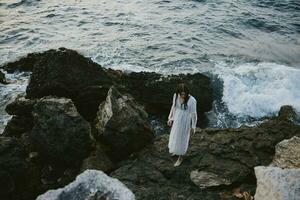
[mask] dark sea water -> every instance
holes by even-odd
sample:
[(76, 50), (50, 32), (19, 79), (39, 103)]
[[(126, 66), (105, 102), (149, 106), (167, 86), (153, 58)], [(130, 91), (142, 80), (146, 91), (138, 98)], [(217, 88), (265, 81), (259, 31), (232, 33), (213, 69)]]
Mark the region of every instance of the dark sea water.
[[(0, 64), (15, 60), (31, 52), (42, 51), (52, 48), (65, 47), (77, 50), (105, 67), (133, 71), (153, 71), (165, 74), (190, 73), (202, 72), (212, 77), (215, 93), (214, 109), (207, 114), (210, 120), (210, 127), (236, 127), (242, 124), (254, 124), (259, 123), (261, 117), (275, 115), (278, 111), (281, 105), (288, 104), (293, 105), (300, 113), (300, 0), (176, 0), (171, 1), (153, 0), (112, 1), (104, 0), (53, 0), (49, 1), (41, 0), (0, 0)], [(8, 74), (9, 78), (13, 84), (6, 86), (0, 85), (0, 131), (10, 117), (3, 112), (5, 105), (25, 90), (29, 74)]]

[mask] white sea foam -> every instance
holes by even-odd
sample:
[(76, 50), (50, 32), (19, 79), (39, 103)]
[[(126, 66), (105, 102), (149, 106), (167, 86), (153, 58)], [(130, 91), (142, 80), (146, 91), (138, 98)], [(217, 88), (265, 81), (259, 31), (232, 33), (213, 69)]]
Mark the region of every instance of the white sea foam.
[(267, 63), (264, 62), (260, 63), (248, 63), (229, 66), (224, 63), (218, 63), (214, 71), (224, 83), (223, 88), (223, 95), (222, 100), (226, 105), (229, 112), (237, 116), (248, 116), (256, 118), (273, 115), (277, 113), (282, 105), (290, 105), (294, 107), (297, 112), (300, 112), (300, 69), (295, 68), (273, 63)]

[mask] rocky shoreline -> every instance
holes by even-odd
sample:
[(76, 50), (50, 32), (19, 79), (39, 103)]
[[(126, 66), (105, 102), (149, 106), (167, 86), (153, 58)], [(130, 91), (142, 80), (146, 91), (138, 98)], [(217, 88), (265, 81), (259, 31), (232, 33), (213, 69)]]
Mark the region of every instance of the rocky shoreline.
[[(253, 196), (256, 188), (255, 166), (271, 164), (275, 153), (275, 146), (283, 140), (296, 136), (300, 137), (300, 126), (293, 123), (296, 115), (291, 106), (282, 106), (277, 117), (269, 118), (256, 127), (247, 127), (220, 129), (200, 129), (206, 126), (207, 120), (204, 113), (212, 109), (213, 95), (210, 78), (200, 73), (163, 76), (154, 72), (126, 73), (118, 70), (106, 69), (75, 51), (64, 47), (37, 53), (32, 53), (17, 61), (6, 64), (0, 67), (8, 72), (27, 71), (32, 72), (26, 91), (26, 95), (18, 98), (6, 107), (6, 112), (13, 116), (0, 137), (0, 196), (4, 199), (17, 199), (26, 200), (33, 199), (49, 190), (63, 187), (75, 180), (76, 176), (90, 169), (100, 170), (106, 173), (112, 178), (116, 178), (132, 191), (136, 199), (242, 199), (233, 195), (235, 190), (244, 191)], [(171, 106), (171, 97), (178, 81), (186, 81), (190, 86), (191, 92), (198, 101), (197, 110), (199, 118), (195, 135), (191, 136), (188, 152), (182, 165), (177, 168), (173, 167), (174, 158), (169, 155), (167, 150), (168, 134), (156, 135), (148, 120), (150, 115), (165, 119)], [(99, 198), (101, 191), (93, 196)], [(99, 177), (103, 175), (90, 171)], [(86, 176), (93, 180), (88, 172)]]

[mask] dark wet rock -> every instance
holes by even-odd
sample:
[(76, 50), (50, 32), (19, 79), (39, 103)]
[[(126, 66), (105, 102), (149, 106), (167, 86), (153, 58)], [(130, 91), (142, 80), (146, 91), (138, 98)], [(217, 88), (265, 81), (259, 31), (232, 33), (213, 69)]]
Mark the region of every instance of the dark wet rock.
[(5, 79), (5, 75), (1, 70), (0, 72), (0, 83), (5, 84), (7, 84), (6, 77)]
[(41, 58), (42, 53), (38, 52), (34, 53), (30, 53), (26, 55), (27, 56), (21, 58), (16, 61), (11, 62), (7, 63), (2, 66), (1, 67), (5, 70), (10, 73), (13, 73), (19, 71), (32, 71), (33, 68), (36, 61), (37, 60)]
[(18, 137), (22, 135), (24, 133), (31, 130), (33, 126), (33, 117), (31, 113), (33, 106), (36, 102), (37, 101), (33, 100), (27, 99), (23, 97), (18, 97), (20, 98), (17, 98), (11, 103), (6, 106), (5, 110), (8, 114), (13, 115), (11, 119), (8, 122), (3, 132), (4, 137), (5, 136), (14, 136)]
[(121, 160), (125, 158), (131, 153), (139, 150), (149, 143), (154, 139), (154, 134), (147, 119), (148, 115), (144, 110), (142, 106), (136, 102), (134, 98), (129, 94), (121, 94), (113, 85), (109, 90), (107, 96), (106, 101), (100, 104), (98, 112), (94, 122), (95, 127), (95, 131), (93, 133), (95, 138), (100, 141), (110, 146), (111, 148), (108, 153), (111, 158), (117, 160)]
[(42, 155), (48, 158), (51, 162), (69, 165), (80, 162), (82, 158), (86, 157), (90, 150), (90, 126), (88, 122), (83, 119), (76, 109), (72, 101), (66, 98), (56, 98), (51, 96), (47, 96), (39, 100), (34, 106), (32, 111), (34, 118), (34, 126), (31, 132), (31, 139), (38, 152)]
[(24, 97), (19, 97), (21, 98), (16, 98), (13, 102), (7, 105), (5, 109), (6, 112), (11, 115), (26, 116), (30, 116), (33, 106), (36, 102), (36, 100), (27, 99)]
[(279, 112), (278, 115), (278, 119), (280, 120), (284, 120), (295, 121), (298, 117), (292, 106), (288, 105), (283, 106), (281, 107)]
[(97, 111), (97, 108), (101, 102), (105, 99), (109, 86), (113, 84), (113, 78), (115, 75), (91, 60), (91, 59), (83, 56), (74, 50), (63, 48), (52, 49), (42, 52), (29, 54), (25, 57), (17, 61), (5, 64), (3, 68), (9, 72), (13, 72), (18, 70), (25, 71), (33, 71), (26, 91), (26, 97), (31, 99), (34, 98), (39, 98), (50, 95), (71, 98), (78, 108), (78, 110), (86, 120), (90, 121), (94, 118)]
[(126, 187), (123, 183), (116, 179), (108, 176), (100, 170), (87, 170), (82, 173), (75, 178), (77, 179), (63, 188), (60, 188), (55, 190), (51, 190), (37, 197), (37, 200), (60, 200), (64, 199), (73, 200), (88, 200), (97, 199), (102, 200), (100, 199), (123, 200), (134, 200), (135, 198), (134, 194)]
[(57, 50), (49, 50), (43, 53), (40, 58), (36, 60), (33, 68), (32, 73), (26, 92), (28, 98), (38, 98), (49, 95), (64, 96), (62, 97), (75, 98), (79, 93), (79, 92), (90, 86), (112, 84), (112, 78), (107, 72), (107, 70), (101, 67), (90, 59), (84, 57), (76, 51), (67, 49), (61, 49)]
[[(126, 184), (135, 194), (138, 199), (163, 199), (220, 199), (219, 193), (227, 191), (231, 191), (234, 187), (242, 187), (253, 195), (255, 190), (256, 182), (253, 168), (258, 165), (266, 165), (272, 162), (275, 150), (275, 145), (284, 139), (290, 138), (295, 135), (300, 135), (300, 127), (286, 120), (278, 120), (277, 118), (265, 122), (255, 127), (243, 127), (236, 129), (229, 128), (225, 129), (202, 129), (196, 128), (196, 134), (191, 135), (191, 137), (188, 151), (184, 158), (184, 162), (178, 168), (172, 167), (177, 158), (169, 155), (167, 146), (169, 135), (163, 135), (157, 138), (154, 143), (148, 146), (140, 152), (135, 154), (132, 158), (121, 163), (121, 167), (114, 171), (110, 175), (117, 178)], [(206, 183), (202, 178), (201, 186), (191, 179), (191, 175), (195, 170), (199, 173), (213, 174), (215, 180), (217, 180), (217, 184), (211, 184), (211, 178)]]
[(24, 133), (31, 130), (33, 126), (33, 117), (31, 116), (13, 116), (8, 122), (4, 129), (3, 133), (3, 136), (14, 136), (18, 137), (22, 135)]
[(103, 86), (90, 86), (80, 91), (79, 92), (78, 96), (74, 98), (74, 103), (76, 106), (79, 113), (88, 121), (93, 121), (96, 116), (97, 111), (99, 106), (101, 102), (105, 101), (109, 87)]
[(0, 195), (1, 199), (8, 199), (12, 197), (14, 193), (18, 192), (22, 188), (23, 182), (23, 177), (25, 177), (26, 171), (28, 167), (26, 161), (26, 155), (23, 150), (18, 140), (13, 138), (5, 137), (0, 136)]

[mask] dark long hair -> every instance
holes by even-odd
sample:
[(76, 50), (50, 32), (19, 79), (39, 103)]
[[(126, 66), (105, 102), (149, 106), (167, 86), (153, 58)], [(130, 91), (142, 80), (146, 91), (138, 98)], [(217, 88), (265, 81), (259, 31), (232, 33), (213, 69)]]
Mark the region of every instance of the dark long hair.
[(176, 91), (175, 105), (176, 105), (176, 101), (179, 94), (180, 95), (181, 92), (185, 92), (186, 94), (184, 98), (184, 100), (182, 104), (181, 103), (181, 107), (184, 106), (184, 109), (187, 109), (187, 104), (189, 97), (189, 90), (187, 84), (183, 83), (179, 83), (177, 86)]

